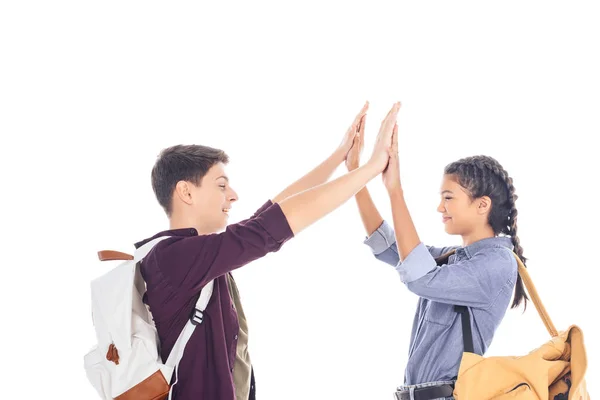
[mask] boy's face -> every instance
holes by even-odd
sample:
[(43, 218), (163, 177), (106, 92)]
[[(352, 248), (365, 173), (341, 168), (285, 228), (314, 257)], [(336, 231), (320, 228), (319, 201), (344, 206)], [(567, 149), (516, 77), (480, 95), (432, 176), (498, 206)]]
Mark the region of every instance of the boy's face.
[(200, 186), (191, 185), (190, 188), (193, 201), (191, 205), (193, 209), (194, 218), (200, 234), (205, 234), (214, 233), (222, 230), (227, 226), (228, 214), (233, 202), (238, 200), (237, 194), (229, 185), (229, 181), (225, 171), (225, 165), (222, 163), (217, 163), (212, 167), (202, 179)]

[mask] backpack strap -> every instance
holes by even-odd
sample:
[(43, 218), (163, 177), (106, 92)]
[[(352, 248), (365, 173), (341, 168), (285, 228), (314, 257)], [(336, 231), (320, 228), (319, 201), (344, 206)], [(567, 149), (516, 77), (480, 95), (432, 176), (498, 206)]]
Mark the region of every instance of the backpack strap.
[(206, 284), (202, 289), (191, 316), (176, 341), (165, 363), (165, 365), (174, 369), (175, 373), (175, 381), (170, 388), (168, 400), (172, 400), (173, 387), (178, 383), (178, 366), (180, 361), (183, 356), (186, 346), (195, 328), (203, 322), (204, 312), (212, 295), (214, 284), (214, 280)]
[(147, 256), (154, 246), (160, 242), (161, 241), (170, 238), (170, 236), (160, 236), (148, 242), (136, 249), (133, 260), (137, 263)]
[(181, 359), (186, 345), (197, 325), (200, 325), (203, 321), (204, 312), (207, 306), (213, 291), (214, 281), (211, 281), (204, 286), (201, 292), (191, 316), (174, 345), (165, 364), (171, 367), (175, 368)]
[(98, 256), (100, 261), (126, 260), (133, 260), (134, 258), (132, 255), (124, 253), (118, 251), (108, 250), (103, 250), (98, 252)]
[(454, 311), (461, 314), (461, 318), (463, 335), (463, 340), (464, 352), (474, 353), (474, 345), (470, 320), (470, 312), (468, 307), (455, 305), (454, 307)]
[(518, 271), (528, 292), (535, 307), (547, 330), (552, 337), (558, 336), (558, 333), (540, 298), (531, 278), (526, 268), (516, 253), (513, 252), (518, 264)]

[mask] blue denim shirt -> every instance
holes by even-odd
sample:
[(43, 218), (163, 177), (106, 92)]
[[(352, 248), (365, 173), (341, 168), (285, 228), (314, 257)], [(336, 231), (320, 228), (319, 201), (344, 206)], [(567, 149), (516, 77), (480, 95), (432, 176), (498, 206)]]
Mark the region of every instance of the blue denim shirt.
[[(409, 357), (405, 372), (405, 386), (436, 381), (452, 380), (457, 376), (464, 348), (460, 315), (453, 310), (454, 305), (467, 306), (470, 310), (475, 353), (483, 355), (490, 345), (496, 330), (504, 316), (510, 303), (518, 272), (511, 239), (507, 237), (494, 237), (481, 240), (464, 247), (456, 246), (437, 248), (420, 243), (408, 254), (404, 261), (400, 263), (394, 231), (385, 221), (365, 242), (372, 250), (376, 258), (395, 267), (407, 288), (420, 297), (413, 323), (409, 351)], [(453, 249), (457, 250), (449, 259), (447, 264), (437, 266), (435, 258)]]

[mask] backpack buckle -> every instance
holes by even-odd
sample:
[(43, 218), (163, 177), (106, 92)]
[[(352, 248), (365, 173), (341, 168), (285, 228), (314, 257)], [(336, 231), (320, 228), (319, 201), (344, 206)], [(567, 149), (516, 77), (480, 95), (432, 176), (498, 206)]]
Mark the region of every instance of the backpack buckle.
[(199, 325), (203, 322), (204, 312), (195, 308), (192, 311), (190, 318), (190, 322), (194, 325)]

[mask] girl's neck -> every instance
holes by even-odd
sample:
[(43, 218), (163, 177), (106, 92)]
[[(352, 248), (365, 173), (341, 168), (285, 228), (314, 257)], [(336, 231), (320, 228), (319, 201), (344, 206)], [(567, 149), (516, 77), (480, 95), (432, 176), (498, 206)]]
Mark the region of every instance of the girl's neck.
[(465, 247), (480, 240), (488, 238), (495, 237), (493, 229), (489, 225), (482, 228), (471, 232), (462, 236), (463, 243), (463, 247)]

